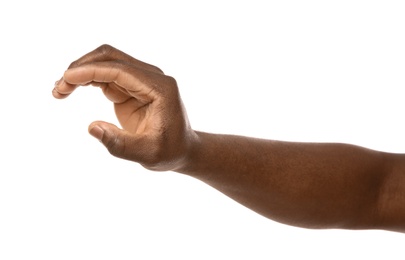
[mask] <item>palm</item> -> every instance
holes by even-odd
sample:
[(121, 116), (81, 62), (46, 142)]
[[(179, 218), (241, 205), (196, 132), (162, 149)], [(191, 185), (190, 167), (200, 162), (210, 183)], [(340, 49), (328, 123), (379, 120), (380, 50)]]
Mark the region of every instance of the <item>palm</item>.
[(142, 95), (122, 88), (113, 83), (111, 83), (102, 87), (103, 91), (107, 98), (114, 102), (114, 108), (118, 120), (123, 129), (135, 134), (142, 134), (153, 128), (152, 126), (158, 122), (158, 116), (155, 111), (156, 102), (146, 95)]
[(115, 103), (114, 106), (116, 115), (123, 129), (135, 134), (145, 133), (149, 128), (150, 130), (150, 126), (153, 121), (150, 114), (150, 105), (145, 105), (137, 108), (133, 103), (138, 102), (134, 99), (131, 99), (123, 103)]

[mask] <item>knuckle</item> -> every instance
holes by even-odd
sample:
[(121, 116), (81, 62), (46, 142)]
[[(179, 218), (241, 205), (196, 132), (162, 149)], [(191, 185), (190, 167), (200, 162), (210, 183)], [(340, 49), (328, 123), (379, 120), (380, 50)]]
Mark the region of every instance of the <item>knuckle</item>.
[(179, 90), (176, 79), (170, 76), (167, 76), (166, 79), (165, 89), (168, 91), (172, 98), (178, 99), (179, 97)]
[(178, 89), (177, 82), (175, 78), (171, 76), (165, 76), (164, 79), (164, 84), (165, 88), (166, 88), (172, 91), (177, 91)]
[(164, 74), (163, 70), (158, 67), (154, 65), (149, 64), (152, 69), (153, 70), (158, 72), (162, 74)]
[(79, 59), (75, 61), (74, 61), (69, 65), (68, 69), (79, 67), (79, 66), (92, 61), (95, 57), (108, 57), (112, 55), (112, 54), (116, 49), (113, 47), (107, 44), (103, 44), (97, 48), (92, 52), (85, 55)]
[(102, 55), (106, 55), (106, 56), (110, 55), (114, 50), (115, 52), (115, 48), (110, 45), (106, 44), (103, 44), (97, 48), (96, 51), (100, 53)]
[(68, 67), (69, 69), (77, 67), (81, 64), (80, 63), (79, 61), (73, 61), (73, 63), (72, 61)]
[(175, 78), (171, 76), (166, 76), (166, 79), (169, 85), (171, 86), (175, 86), (177, 89), (177, 82)]

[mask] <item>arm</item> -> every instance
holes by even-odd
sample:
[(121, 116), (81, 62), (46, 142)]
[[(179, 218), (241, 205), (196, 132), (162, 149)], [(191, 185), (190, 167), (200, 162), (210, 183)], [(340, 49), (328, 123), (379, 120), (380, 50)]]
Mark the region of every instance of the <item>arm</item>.
[(405, 157), (401, 155), (388, 154), (346, 144), (320, 143), (301, 143), (266, 140), (238, 136), (218, 135), (198, 132), (199, 140), (189, 158), (189, 163), (179, 171), (197, 178), (214, 187), (249, 208), (269, 218), (286, 224), (308, 228), (382, 229), (392, 230), (405, 232)]
[(174, 171), (194, 177), (208, 184), (251, 209), (271, 219), (290, 225), (311, 228), (382, 229), (405, 232), (405, 159), (402, 155), (388, 154), (346, 144), (332, 144), (298, 143), (267, 140), (238, 136), (212, 134), (194, 131), (188, 121), (175, 80), (165, 74), (158, 68), (140, 61), (110, 46), (104, 45), (72, 63), (53, 91), (54, 98), (66, 98), (80, 85), (92, 85), (100, 87), (107, 98), (114, 103), (115, 112), (122, 128), (105, 122), (93, 122), (89, 127), (89, 132), (103, 143), (112, 155), (142, 164), (146, 169), (162, 171)]

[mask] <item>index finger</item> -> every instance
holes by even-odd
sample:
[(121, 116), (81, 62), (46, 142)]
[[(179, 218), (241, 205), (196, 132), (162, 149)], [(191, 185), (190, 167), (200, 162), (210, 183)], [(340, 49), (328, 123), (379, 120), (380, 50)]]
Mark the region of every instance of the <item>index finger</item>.
[(157, 91), (160, 92), (161, 88), (160, 84), (153, 84), (157, 79), (163, 76), (159, 73), (153, 73), (147, 70), (144, 70), (132, 67), (116, 62), (98, 62), (96, 63), (86, 64), (75, 68), (69, 69), (64, 73), (63, 84), (60, 84), (57, 88), (58, 92), (62, 94), (67, 95), (73, 92), (79, 85), (86, 85), (94, 83), (112, 83), (132, 94), (139, 98), (150, 100), (154, 99), (156, 97), (153, 93)]

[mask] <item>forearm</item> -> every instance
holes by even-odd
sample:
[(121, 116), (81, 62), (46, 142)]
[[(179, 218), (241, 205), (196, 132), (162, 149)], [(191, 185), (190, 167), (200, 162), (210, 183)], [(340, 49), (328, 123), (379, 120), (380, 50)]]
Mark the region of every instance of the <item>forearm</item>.
[(379, 224), (378, 205), (382, 181), (385, 173), (384, 154), (374, 151), (346, 144), (325, 144), (284, 142), (226, 135), (217, 135), (198, 132), (198, 143), (194, 147), (184, 167), (178, 171), (194, 177), (208, 184), (249, 208), (265, 216), (277, 221), (291, 225), (312, 228), (377, 228)]

